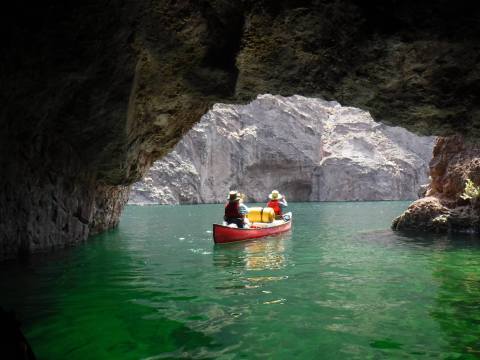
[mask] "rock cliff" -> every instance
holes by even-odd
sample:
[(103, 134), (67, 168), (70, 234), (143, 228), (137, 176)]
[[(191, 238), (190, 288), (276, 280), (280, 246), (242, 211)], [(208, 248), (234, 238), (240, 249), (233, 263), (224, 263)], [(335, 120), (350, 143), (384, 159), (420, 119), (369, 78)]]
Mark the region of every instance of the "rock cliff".
[(433, 137), (420, 137), (402, 128), (383, 125), (375, 122), (367, 112), (328, 101), (298, 96), (287, 97), (267, 95), (261, 95), (247, 105), (233, 105), (217, 104), (187, 133), (170, 154), (155, 163), (142, 182), (134, 184), (130, 196), (130, 203), (155, 203), (166, 204), (223, 202), (230, 189), (239, 189), (246, 194), (249, 201), (264, 201), (271, 190), (277, 188), (287, 195), (288, 199), (294, 201), (379, 200), (416, 199), (419, 186), (427, 182), (427, 164), (431, 157), (433, 145)]
[(49, 249), (85, 240), (91, 230), (100, 231), (116, 224), (129, 185), (138, 180), (155, 160), (165, 155), (215, 102), (245, 102), (262, 93), (311, 95), (366, 109), (377, 119), (423, 134), (446, 135), (460, 133), (469, 138), (478, 138), (480, 116), (479, 23), (476, 16), (480, 3), (463, 0), (450, 1), (340, 0), (178, 0), (103, 0), (31, 2), (19, 0), (0, 13), (0, 25), (3, 35), (0, 74), (0, 151), (0, 259), (35, 250)]

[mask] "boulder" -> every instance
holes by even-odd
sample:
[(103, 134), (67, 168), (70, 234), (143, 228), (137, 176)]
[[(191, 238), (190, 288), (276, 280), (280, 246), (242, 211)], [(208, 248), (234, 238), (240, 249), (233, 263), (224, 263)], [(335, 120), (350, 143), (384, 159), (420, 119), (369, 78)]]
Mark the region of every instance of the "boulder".
[(432, 159), (429, 165), (431, 181), (426, 192), (427, 197), (416, 201), (400, 216), (393, 221), (392, 228), (396, 230), (411, 231), (460, 232), (480, 233), (480, 199), (463, 199), (462, 196), (464, 192), (467, 179), (472, 180), (476, 186), (480, 186), (480, 144), (470, 141), (466, 141), (461, 135), (447, 137), (441, 137), (436, 140)]

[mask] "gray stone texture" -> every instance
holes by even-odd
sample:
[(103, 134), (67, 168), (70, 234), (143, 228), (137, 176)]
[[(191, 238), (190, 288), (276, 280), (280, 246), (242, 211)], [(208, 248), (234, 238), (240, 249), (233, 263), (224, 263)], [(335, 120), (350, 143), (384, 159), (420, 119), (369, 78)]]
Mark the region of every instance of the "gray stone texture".
[(142, 182), (134, 184), (130, 196), (130, 203), (137, 204), (157, 203), (162, 204), (207, 203), (223, 202), (229, 189), (237, 189), (245, 193), (250, 201), (264, 201), (271, 189), (278, 189), (291, 201), (383, 200), (415, 199), (420, 186), (427, 182), (428, 162), (431, 158), (434, 138), (418, 136), (402, 128), (383, 125), (374, 121), (368, 112), (324, 100), (297, 96), (287, 97), (268, 95), (261, 95), (247, 105), (233, 105), (217, 104), (187, 133), (170, 154), (155, 163)]

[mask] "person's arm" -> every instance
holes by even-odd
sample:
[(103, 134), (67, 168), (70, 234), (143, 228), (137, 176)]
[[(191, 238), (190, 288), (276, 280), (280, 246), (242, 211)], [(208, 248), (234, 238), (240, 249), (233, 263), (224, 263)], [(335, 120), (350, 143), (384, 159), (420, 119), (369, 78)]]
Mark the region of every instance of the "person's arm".
[(283, 209), (283, 207), (287, 207), (288, 205), (288, 204), (285, 198), (284, 198), (279, 202), (282, 207)]
[(239, 207), (239, 211), (242, 216), (246, 216), (248, 212), (248, 209), (246, 205), (242, 204), (240, 204)]

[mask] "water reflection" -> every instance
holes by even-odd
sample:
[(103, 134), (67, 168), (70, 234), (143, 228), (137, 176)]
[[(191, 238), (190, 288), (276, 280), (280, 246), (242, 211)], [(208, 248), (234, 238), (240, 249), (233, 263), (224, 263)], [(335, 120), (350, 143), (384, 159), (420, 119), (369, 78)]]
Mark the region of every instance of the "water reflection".
[[(436, 262), (433, 275), (439, 284), (438, 294), (436, 298), (434, 307), (430, 314), (439, 324), (444, 334), (444, 338), (450, 345), (450, 351), (465, 356), (480, 358), (480, 248), (476, 242), (469, 244), (462, 242), (458, 245), (462, 247), (469, 246), (468, 251), (445, 251), (435, 255)], [(453, 248), (452, 241), (449, 246)], [(477, 249), (472, 249), (473, 245)]]
[(286, 244), (291, 238), (291, 233), (278, 236), (230, 244), (215, 245), (213, 257), (213, 261), (215, 266), (225, 267), (242, 268), (246, 270), (253, 270), (257, 271), (264, 270), (273, 270), (285, 268), (287, 262), (285, 252)]
[(480, 239), (478, 236), (467, 234), (446, 234), (442, 235), (438, 234), (420, 233), (405, 233), (395, 232), (391, 230), (380, 230), (376, 231), (360, 232), (356, 237), (357, 240), (361, 242), (365, 241), (382, 244), (384, 246), (405, 247), (411, 249), (427, 249), (437, 251), (443, 251), (475, 248), (480, 249)]
[(469, 236), (403, 235), (388, 230), (391, 218), (401, 212), (407, 203), (388, 203), (332, 204), (292, 204), (297, 215), (295, 232), (279, 236), (213, 247), (210, 226), (221, 210), (221, 206), (172, 207), (130, 207), (119, 228), (45, 263), (0, 267), (0, 290), (2, 305), (14, 305), (24, 320), (26, 334), (39, 358), (51, 359), (120, 358), (150, 359), (163, 358), (326, 358), (386, 358), (472, 359), (480, 356), (480, 245), (478, 240)]
[(480, 238), (468, 234), (440, 235), (436, 234), (390, 233), (384, 230), (383, 234), (375, 232), (364, 233), (358, 238), (362, 241), (382, 242), (382, 245), (390, 245), (397, 248), (407, 250), (410, 258), (414, 256), (424, 256), (429, 260), (424, 265), (431, 268), (433, 280), (437, 287), (433, 299), (433, 304), (429, 306), (428, 315), (435, 320), (441, 329), (443, 349), (444, 353), (459, 358), (480, 358)]
[(254, 241), (245, 245), (245, 265), (246, 269), (251, 270), (279, 269), (285, 267), (286, 259), (284, 254), (285, 250), (285, 239), (281, 238), (277, 239), (270, 239), (266, 241)]

